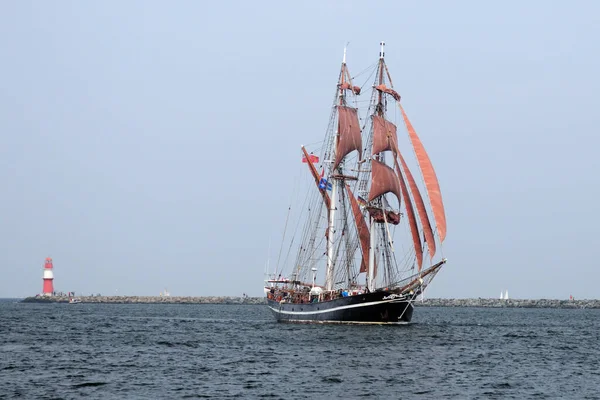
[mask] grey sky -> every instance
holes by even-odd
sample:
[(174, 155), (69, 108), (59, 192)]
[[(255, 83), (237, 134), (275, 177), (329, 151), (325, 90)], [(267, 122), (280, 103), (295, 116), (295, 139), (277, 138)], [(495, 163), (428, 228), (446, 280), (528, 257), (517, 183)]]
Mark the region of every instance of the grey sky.
[(600, 65), (600, 5), (596, 2), (519, 1), (387, 2), (304, 2), (156, 1), (47, 2), (5, 1), (0, 6), (0, 181), (4, 189), (0, 217), (0, 297), (26, 296), (40, 292), (43, 259), (50, 255), (55, 261), (55, 289), (108, 294), (157, 294), (166, 287), (175, 295), (260, 295), (269, 240), (272, 236), (274, 259), (300, 159), (299, 145), (319, 141), (324, 135), (344, 44), (349, 40), (348, 65), (354, 75), (376, 61), (379, 41), (386, 40), (386, 59), (403, 102), (436, 167), (447, 211), (448, 233), (443, 252), (449, 261), (430, 287), (429, 297), (496, 297), (503, 288), (513, 297), (598, 298), (600, 274), (596, 267), (598, 176)]

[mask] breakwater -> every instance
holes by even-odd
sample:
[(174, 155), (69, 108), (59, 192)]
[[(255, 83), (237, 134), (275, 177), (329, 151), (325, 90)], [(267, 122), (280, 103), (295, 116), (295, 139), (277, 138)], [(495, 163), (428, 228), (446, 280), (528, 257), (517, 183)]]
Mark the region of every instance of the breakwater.
[[(418, 307), (473, 307), (496, 308), (585, 308), (600, 309), (600, 300), (569, 300), (547, 299), (507, 299), (509, 300), (479, 298), (475, 299), (456, 299), (428, 298), (423, 301), (418, 300), (413, 303)], [(209, 296), (198, 297), (184, 296), (78, 296), (77, 298), (82, 303), (144, 304), (244, 304), (253, 305), (266, 303), (264, 297)], [(65, 296), (38, 296), (25, 298), (22, 302), (31, 303), (69, 303), (69, 298)]]
[(600, 309), (600, 300), (591, 299), (575, 300), (543, 299), (488, 299), (484, 298), (470, 299), (450, 299), (430, 298), (423, 301), (417, 300), (414, 304), (415, 306), (434, 307), (472, 307), (495, 308), (585, 308)]
[[(94, 303), (133, 304), (264, 304), (266, 300), (262, 297), (248, 297), (226, 296), (206, 296), (202, 297), (182, 296), (76, 296), (75, 298), (82, 303)], [(65, 296), (38, 296), (25, 298), (22, 302), (29, 303), (69, 303), (69, 298)]]

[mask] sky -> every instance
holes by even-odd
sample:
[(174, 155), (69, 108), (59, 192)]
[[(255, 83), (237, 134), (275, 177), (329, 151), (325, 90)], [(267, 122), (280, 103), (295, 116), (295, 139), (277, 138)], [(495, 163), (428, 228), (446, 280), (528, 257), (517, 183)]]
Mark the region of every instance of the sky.
[(600, 192), (599, 132), (600, 4), (593, 1), (414, 2), (314, 1), (299, 2), (265, 1), (106, 1), (98, 2), (56, 1), (13, 1), (0, 4), (0, 180), (3, 190), (0, 212), (0, 297), (23, 297), (41, 292), (43, 260), (54, 258), (55, 290), (124, 295), (157, 295), (166, 288), (174, 295), (262, 295), (264, 264), (276, 257), (294, 181), (300, 167), (300, 145), (320, 141), (325, 135), (344, 45), (349, 42), (347, 60), (353, 75), (377, 61), (380, 40), (386, 41), (386, 60), (403, 103), (436, 168), (446, 208), (448, 234), (442, 250), (448, 261), (426, 292), (430, 298), (498, 297), (502, 289), (515, 298), (600, 298), (600, 274), (593, 250), (599, 245), (597, 203)]

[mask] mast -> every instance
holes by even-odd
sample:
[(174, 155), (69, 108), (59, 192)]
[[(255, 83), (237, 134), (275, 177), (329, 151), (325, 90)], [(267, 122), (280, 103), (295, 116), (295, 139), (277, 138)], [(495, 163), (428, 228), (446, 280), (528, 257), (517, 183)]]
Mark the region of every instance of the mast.
[(337, 179), (333, 179), (332, 186), (331, 200), (329, 207), (329, 224), (327, 230), (327, 259), (326, 282), (325, 281), (326, 290), (332, 290), (333, 286), (335, 264), (334, 266), (334, 244), (333, 244), (335, 224), (335, 206), (337, 190)]
[[(375, 261), (376, 234), (375, 223), (374, 219), (372, 215), (370, 215), (370, 242), (369, 261), (367, 277), (367, 286), (370, 290), (374, 290), (375, 268)], [(379, 43), (381, 47), (379, 57), (379, 83), (382, 84), (383, 74), (383, 70), (384, 48), (385, 44), (383, 41)], [(382, 99), (382, 94), (379, 92), (378, 99), (376, 108), (376, 112), (381, 115), (382, 113), (381, 107)], [(371, 168), (373, 168), (373, 163), (371, 163)], [(385, 209), (384, 212), (385, 215)]]
[[(368, 268), (367, 287), (371, 290), (375, 289), (374, 285), (376, 260), (375, 255), (376, 251), (377, 239), (375, 225), (375, 221), (372, 215), (370, 215), (370, 233), (371, 235), (370, 242), (369, 263)], [(384, 58), (385, 54), (384, 50), (385, 42), (381, 41), (380, 44), (378, 80), (380, 86), (383, 82), (383, 78)], [(382, 105), (383, 94), (379, 91), (376, 109), (376, 114), (383, 118), (383, 103)], [(377, 161), (377, 158), (382, 162), (382, 157), (373, 156), (373, 160)], [(385, 215), (385, 210), (382, 202), (383, 215)], [(373, 164), (371, 161), (371, 168), (373, 168)]]
[[(312, 268), (315, 262), (322, 262), (325, 255), (325, 283), (323, 288), (329, 291), (333, 290), (336, 279), (346, 272), (347, 283), (354, 280), (351, 274), (356, 242), (358, 235), (362, 249), (368, 251), (368, 229), (363, 217), (356, 219), (356, 231), (349, 232), (348, 222), (345, 218), (353, 214), (355, 218), (361, 211), (354, 196), (345, 192), (346, 180), (358, 180), (358, 177), (346, 174), (351, 162), (346, 157), (357, 151), (359, 166), (363, 155), (362, 132), (357, 108), (347, 105), (347, 90), (356, 95), (360, 94), (361, 88), (353, 85), (346, 63), (346, 47), (344, 53), (334, 99), (321, 159), (323, 164), (319, 170), (312, 164), (320, 159), (308, 153), (302, 145), (303, 160), (307, 165), (322, 199), (314, 198), (312, 206), (310, 206), (311, 218), (306, 220), (306, 236), (302, 239), (303, 243), (298, 250), (297, 267)], [(324, 230), (325, 240), (317, 239)], [(352, 197), (349, 208), (346, 195)], [(347, 266), (344, 271), (342, 263)], [(363, 267), (366, 271), (366, 261)]]
[[(337, 160), (337, 146), (333, 146), (331, 157), (333, 165), (331, 176), (332, 182), (332, 191), (328, 209), (329, 221), (327, 231), (327, 263), (325, 287), (328, 292), (333, 289), (334, 274), (335, 270), (334, 255), (335, 214), (338, 188), (338, 179), (334, 178), (336, 168), (341, 160)], [(341, 77), (339, 83), (339, 105), (343, 106), (345, 102), (345, 91), (344, 87), (346, 71), (346, 45), (344, 48), (343, 59), (341, 69)], [(338, 123), (338, 128), (336, 131), (335, 135), (338, 139), (336, 144), (339, 144), (340, 129)], [(340, 118), (339, 111), (338, 112), (338, 119)]]

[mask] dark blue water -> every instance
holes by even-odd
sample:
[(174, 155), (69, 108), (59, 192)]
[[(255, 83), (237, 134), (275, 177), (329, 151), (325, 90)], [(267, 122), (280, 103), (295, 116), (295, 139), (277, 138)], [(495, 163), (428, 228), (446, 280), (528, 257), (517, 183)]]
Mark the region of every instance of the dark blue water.
[(441, 398), (600, 399), (600, 310), (421, 308), (415, 310), (414, 323), (408, 326), (341, 326), (291, 325), (275, 323), (266, 306), (200, 305), (155, 305), (27, 304), (0, 301), (0, 398), (134, 398), (147, 399), (170, 398), (271, 398), (275, 399), (330, 398), (360, 399)]

